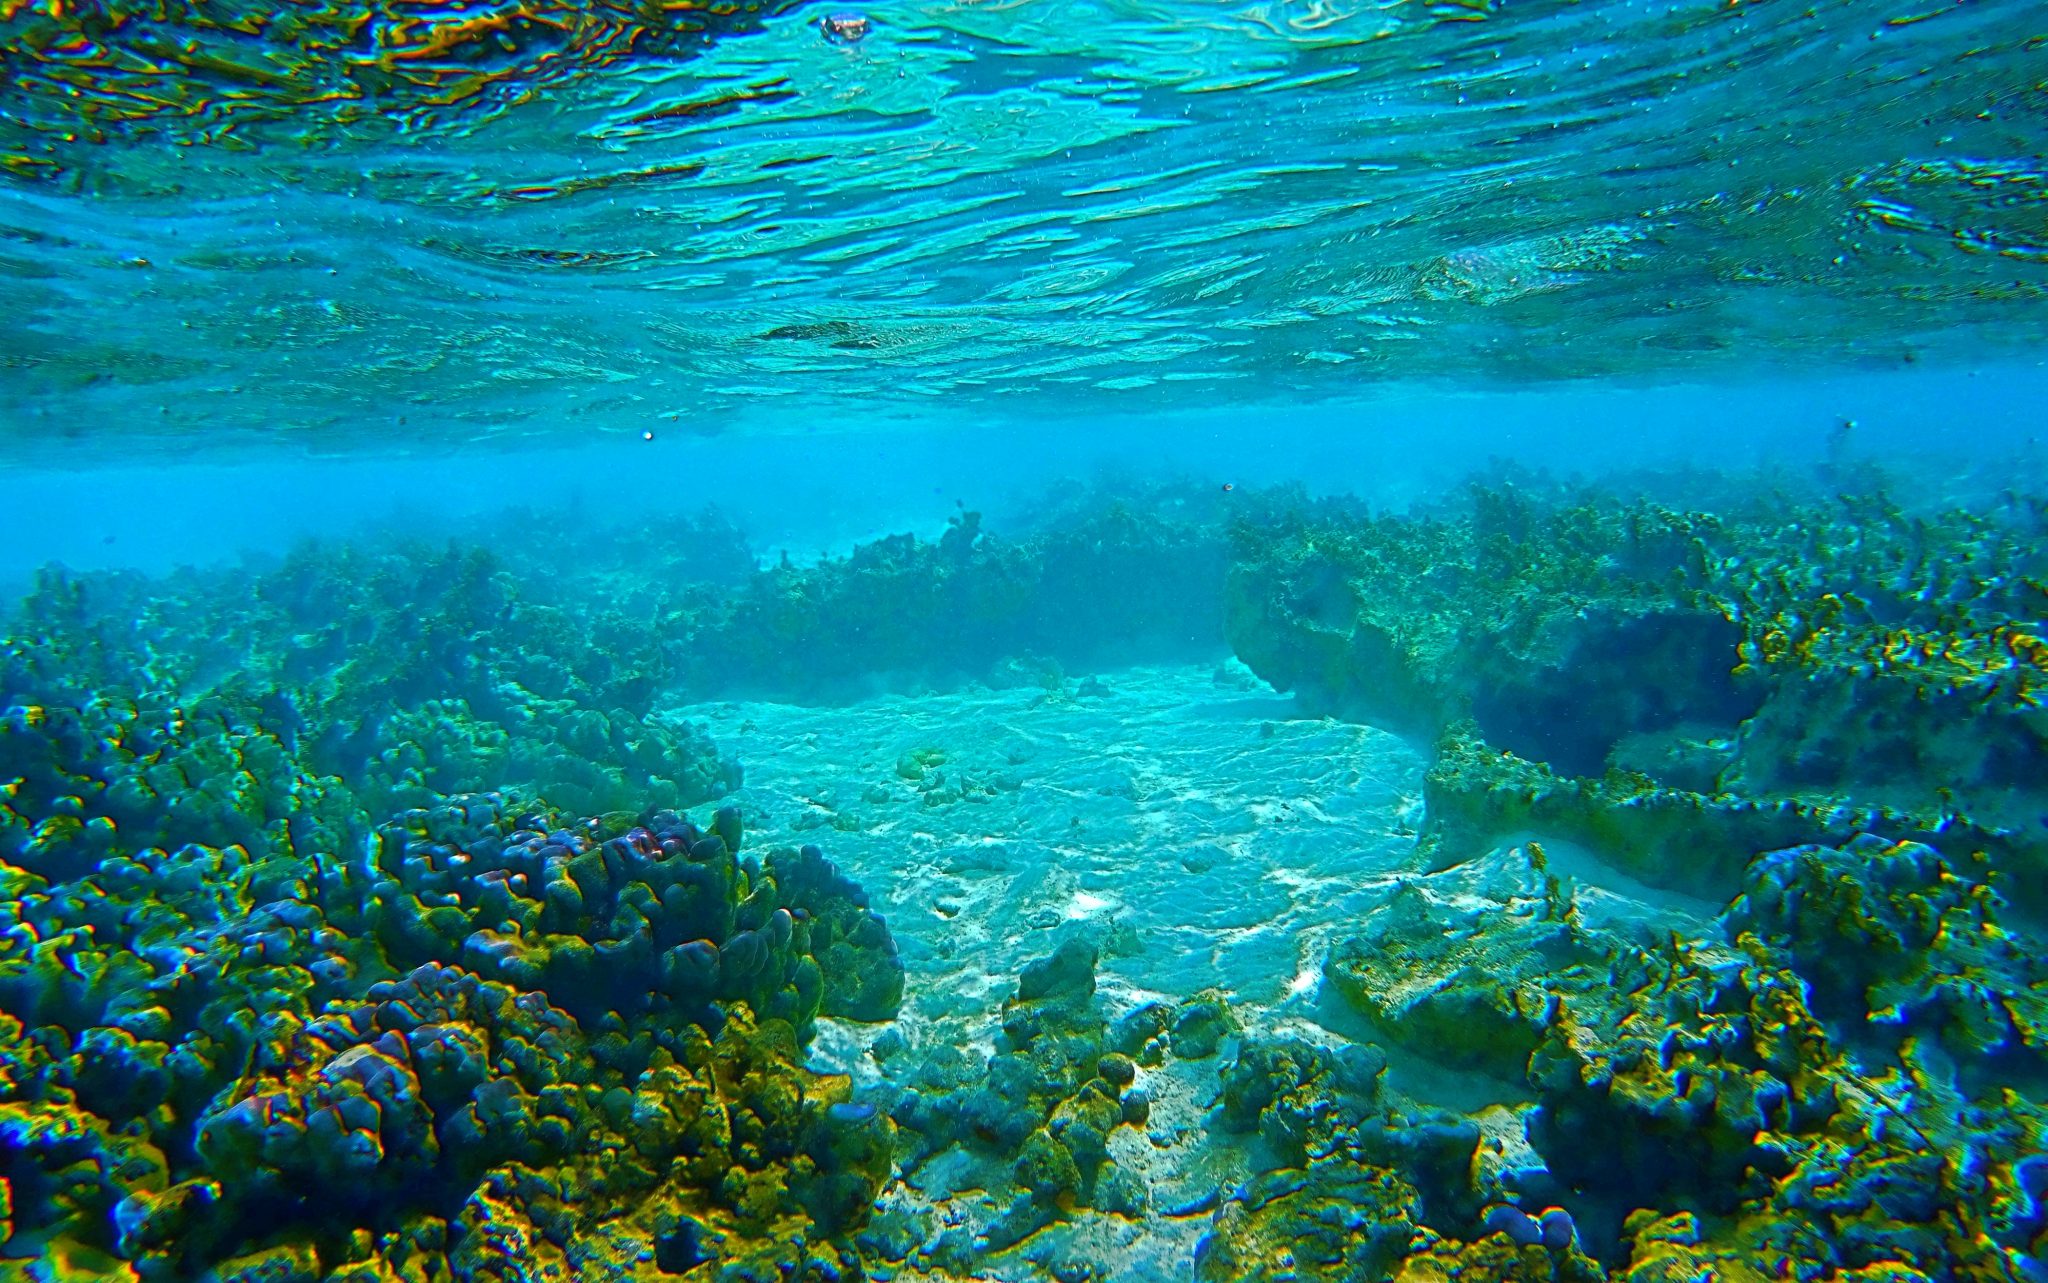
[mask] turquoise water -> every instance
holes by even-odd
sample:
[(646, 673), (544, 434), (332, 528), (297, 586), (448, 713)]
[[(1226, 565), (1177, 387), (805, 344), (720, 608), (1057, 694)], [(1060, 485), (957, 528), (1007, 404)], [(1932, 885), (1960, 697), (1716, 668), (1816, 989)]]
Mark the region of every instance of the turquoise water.
[(833, 1283), (1151, 1283), (2040, 1283), (2048, 1278), (2048, 372), (2048, 23), (2020, 3), (1216, 3), (652, 4), (608, 0), (0, 3), (0, 1280), (159, 1283)]
[(279, 23), (267, 38), (227, 24), (299, 5), (148, 6), (117, 0), (53, 21), (40, 3), (10, 6), (3, 154), (12, 166), (1, 265), (12, 301), (4, 388), (42, 442), (80, 423), (175, 439), (285, 436), (321, 447), (643, 431), (787, 430), (878, 413), (1139, 415), (1224, 401), (1290, 404), (1413, 379), (1470, 387), (1579, 377), (1719, 379), (1832, 365), (1874, 370), (2023, 353), (2038, 343), (2044, 273), (2039, 16), (2015, 4), (1489, 4), (946, 3), (875, 6), (857, 44), (825, 40), (817, 4), (648, 20), (631, 6), (593, 3), (336, 6), (334, 32)]

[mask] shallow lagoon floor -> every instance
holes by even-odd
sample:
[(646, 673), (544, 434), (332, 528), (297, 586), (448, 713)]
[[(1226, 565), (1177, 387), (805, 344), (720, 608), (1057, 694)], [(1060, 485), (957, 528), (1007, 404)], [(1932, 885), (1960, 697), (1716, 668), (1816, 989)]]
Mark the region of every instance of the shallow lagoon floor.
[[(1423, 879), (1449, 899), (1491, 908), (1481, 889), (1526, 893), (1527, 852), (1507, 843), (1456, 869), (1429, 875), (1416, 849), (1427, 754), (1393, 733), (1302, 712), (1235, 661), (1075, 675), (1019, 670), (1020, 686), (886, 696), (839, 708), (726, 701), (677, 709), (748, 763), (745, 787), (732, 795), (764, 844), (823, 843), (843, 870), (869, 889), (900, 943), (907, 972), (905, 1007), (889, 1027), (824, 1020), (809, 1063), (872, 1089), (912, 1077), (922, 1055), (942, 1046), (994, 1050), (1019, 971), (1073, 937), (1099, 946), (1098, 991), (1107, 1016), (1220, 990), (1247, 1039), (1296, 1038), (1333, 1048), (1373, 1034), (1326, 986), (1321, 969), (1333, 943), (1403, 879)], [(1139, 1069), (1138, 1085), (1153, 1101), (1149, 1125), (1113, 1136), (1111, 1158), (1146, 1181), (1150, 1207), (1138, 1217), (1081, 1209), (975, 1271), (988, 1278), (1188, 1279), (1217, 1198), (1271, 1159), (1256, 1140), (1214, 1125), (1222, 1074), (1235, 1043), (1216, 1054)], [(877, 1207), (916, 1214), (935, 1233), (948, 1226), (984, 1227), (1001, 1217), (1010, 1161), (958, 1145), (906, 1171)], [(1569, 869), (1589, 922), (1706, 933), (1721, 905), (1651, 888), (1552, 839), (1551, 866)], [(1386, 1070), (1390, 1098), (1477, 1115), (1503, 1146), (1518, 1146), (1527, 1087), (1394, 1049)]]

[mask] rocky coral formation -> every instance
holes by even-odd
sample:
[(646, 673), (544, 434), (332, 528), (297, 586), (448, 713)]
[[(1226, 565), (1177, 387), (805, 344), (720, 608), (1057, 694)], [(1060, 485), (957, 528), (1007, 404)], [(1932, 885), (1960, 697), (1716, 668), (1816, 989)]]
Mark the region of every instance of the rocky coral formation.
[(1580, 1251), (1570, 1213), (1553, 1208), (1527, 1214), (1508, 1202), (1480, 1209), (1486, 1195), (1501, 1193), (1474, 1180), (1483, 1129), (1471, 1120), (1449, 1111), (1421, 1109), (1382, 1089), (1385, 1055), (1354, 1044), (1333, 1050), (1291, 1038), (1246, 1044), (1225, 1071), (1213, 1124), (1225, 1132), (1258, 1134), (1275, 1164), (1225, 1198), (1196, 1253), (1196, 1277), (1205, 1280), (1311, 1277), (1336, 1280), (1403, 1278), (1458, 1277), (1494, 1277), (1484, 1271), (1502, 1268), (1499, 1278), (1599, 1278), (1599, 1268)]
[[(762, 567), (738, 530), (714, 511), (633, 517), (626, 533), (602, 510), (516, 512), (485, 543), (366, 540), (295, 548), (274, 563), (178, 572), (157, 581), (135, 574), (46, 571), (10, 623), (10, 647), (0, 654), (0, 690), (11, 702), (82, 705), (101, 692), (171, 692), (185, 702), (207, 694), (264, 705), (278, 731), (291, 727), (318, 773), (354, 778), (393, 750), (402, 759), (380, 769), (400, 782), (451, 792), (533, 782), (462, 774), (473, 759), (508, 752), (533, 754), (574, 715), (608, 719), (614, 745), (660, 738), (652, 713), (659, 696), (711, 699), (735, 693), (805, 701), (836, 700), (890, 686), (1062, 680), (1059, 674), (1117, 664), (1219, 658), (1226, 652), (1220, 592), (1229, 558), (1228, 519), (1279, 503), (1261, 495), (1219, 496), (1160, 486), (1082, 487), (1050, 497), (1044, 514), (1022, 530), (990, 530), (976, 512), (960, 511), (938, 539), (893, 535), (807, 566), (782, 559)], [(405, 736), (388, 719), (436, 714), (451, 727), (420, 740), (425, 762), (404, 756)], [(656, 761), (647, 769), (689, 791), (686, 766)], [(636, 786), (645, 749), (621, 765)]]
[[(1232, 640), (1247, 663), (1315, 708), (1392, 727), (1434, 743), (1417, 877), (1404, 880), (1328, 951), (1324, 994), (1403, 1054), (1484, 1074), (1529, 1094), (1504, 1156), (1475, 1164), (1460, 1205), (1389, 1165), (1420, 1197), (1399, 1278), (1616, 1276), (1620, 1278), (2036, 1278), (2044, 1255), (2034, 1159), (2043, 1109), (2028, 1086), (2038, 1072), (2048, 976), (2011, 925), (2005, 898), (2038, 908), (2048, 884), (2040, 763), (2048, 758), (2039, 621), (2048, 510), (2012, 495), (1991, 510), (1903, 509), (1878, 492), (1823, 500), (1728, 495), (1709, 512), (1589, 490), (1479, 486), (1460, 509), (1412, 518), (1317, 512), (1240, 528), (1229, 601)], [(1719, 938), (1590, 925), (1532, 837), (1567, 842), (1640, 882), (1724, 903)], [(1286, 1139), (1337, 1098), (1356, 1114), (1360, 1093), (1274, 1087), (1222, 1116)], [(1543, 1203), (1569, 1214), (1585, 1263), (1545, 1258)], [(1316, 1057), (1265, 1053), (1252, 1070)]]
[(490, 558), (457, 552), (418, 556), (302, 550), (267, 577), (244, 571), (186, 575), (169, 589), (124, 576), (75, 577), (47, 572), (0, 645), (0, 777), (13, 781), (0, 806), (0, 857), (62, 881), (112, 853), (238, 846), (288, 879), (316, 853), (358, 846), (383, 815), (448, 794), (509, 786), (576, 813), (697, 805), (737, 785), (740, 770), (691, 725), (648, 712), (654, 686), (639, 665), (648, 630), (611, 628), (601, 617), (585, 632), (527, 605)]
[(1572, 777), (1488, 744), (1469, 720), (1453, 724), (1439, 738), (1423, 785), (1429, 820), (1420, 842), (1420, 854), (1431, 867), (1448, 867), (1504, 837), (1534, 834), (1583, 846), (1644, 883), (1721, 901), (1733, 894), (1755, 853), (1806, 842), (1839, 843), (1869, 831), (1938, 845), (1996, 861), (2032, 892), (2042, 884), (2031, 863), (2038, 842), (2021, 832), (1988, 829), (1963, 816), (1908, 813), (1824, 795), (1746, 796), (1719, 789), (1707, 792), (1665, 784), (1645, 773), (1615, 766), (1596, 776)]
[(738, 767), (687, 724), (541, 706), (509, 715), (506, 725), (478, 722), (462, 704), (443, 701), (384, 713), (370, 736), (378, 751), (328, 772), (301, 719), (285, 704), (211, 695), (185, 702), (164, 694), (129, 697), (116, 687), (76, 704), (34, 702), (29, 693), (0, 715), (0, 766), (12, 783), (0, 806), (0, 856), (62, 881), (90, 868), (110, 853), (200, 845), (237, 846), (285, 871), (302, 867), (312, 854), (359, 844), (377, 814), (498, 779), (516, 780), (530, 792), (580, 810), (627, 810), (636, 794), (668, 808), (702, 802), (738, 782)]
[[(1121, 1165), (1111, 1153), (1120, 1134), (1147, 1127), (1153, 1105), (1143, 1076), (1172, 1057), (1211, 1058), (1236, 1024), (1219, 994), (1198, 995), (1176, 1005), (1146, 1004), (1112, 1023), (1104, 1018), (1096, 994), (1097, 947), (1077, 936), (1021, 971), (1015, 994), (1003, 1002), (993, 1055), (977, 1056), (962, 1046), (940, 1045), (918, 1060), (893, 1055), (887, 1070), (895, 1091), (891, 1114), (901, 1130), (905, 1177), (912, 1184), (928, 1183), (931, 1172), (951, 1164), (966, 1173), (955, 1178), (991, 1193), (985, 1214), (915, 1245), (920, 1267), (968, 1270), (976, 1260), (1026, 1245), (1039, 1231), (1085, 1213), (1141, 1220), (1155, 1211), (1144, 1173)], [(912, 1255), (906, 1242), (896, 1258)]]
[(1227, 605), (1231, 643), (1254, 670), (1317, 709), (1386, 726), (1439, 744), (1426, 841), (1443, 863), (1525, 833), (1571, 838), (1625, 863), (1647, 881), (1725, 898), (1756, 852), (1803, 842), (1838, 843), (1863, 830), (1927, 843), (1956, 859), (1985, 851), (2030, 901), (2048, 894), (2039, 765), (2048, 752), (2041, 693), (2048, 688), (2048, 651), (2038, 636), (2048, 512), (2011, 496), (1999, 511), (1906, 511), (1879, 492), (1824, 501), (1753, 495), (1694, 510), (1599, 490), (1475, 485), (1463, 506), (1422, 517), (1309, 511), (1238, 527)]
[(857, 1268), (850, 1241), (892, 1168), (893, 1124), (873, 1106), (850, 1100), (850, 1083), (804, 1070), (799, 1046), (821, 1010), (878, 1019), (892, 1014), (904, 974), (885, 925), (815, 848), (743, 858), (738, 813), (724, 810), (703, 830), (674, 813), (571, 821), (482, 794), (399, 816), (362, 856), (321, 853), (288, 886), (265, 888), (243, 849), (187, 846), (115, 858), (68, 882), (4, 864), (9, 896), (0, 914), (0, 1021), (10, 1026), (0, 1071), (0, 1160), (15, 1253), (97, 1262), (106, 1277), (393, 1278), (626, 1277), (646, 1259), (674, 1272), (711, 1261), (729, 1277), (839, 1277)]
[[(860, 545), (847, 555), (804, 568), (786, 563), (764, 569), (735, 591), (704, 595), (687, 610), (683, 682), (694, 691), (734, 689), (775, 698), (818, 701), (904, 681), (948, 687), (966, 680), (1007, 681), (1015, 669), (1094, 671), (1107, 665), (1212, 658), (1225, 650), (1219, 593), (1227, 563), (1226, 509), (1213, 499), (1190, 501), (1183, 490), (1160, 487), (1129, 493), (1091, 493), (1031, 531), (1008, 535), (985, 528), (978, 513), (963, 511), (936, 542), (902, 534)], [(1266, 502), (1248, 498), (1236, 510)]]
[[(693, 824), (679, 810), (737, 781), (697, 732), (652, 710), (660, 690), (705, 681), (825, 696), (879, 668), (955, 681), (1041, 648), (1083, 655), (1118, 628), (1117, 606), (1059, 636), (1029, 574), (1063, 564), (1083, 583), (1153, 544), (1192, 539), (1161, 592), (1186, 591), (1215, 547), (1213, 523), (1120, 515), (1004, 544), (964, 513), (941, 541), (891, 540), (815, 568), (736, 569), (721, 586), (608, 593), (602, 566), (580, 579), (588, 626), (473, 553), (296, 554), (283, 571), (187, 578), (180, 610), (119, 577), (46, 580), (0, 664), (0, 1235), (45, 1275), (286, 1280), (962, 1277), (993, 1269), (1087, 1278), (1087, 1244), (1176, 1232), (1198, 1280), (2035, 1280), (2048, 1253), (2048, 1113), (2039, 1102), (2048, 978), (2026, 933), (2042, 892), (2038, 736), (2027, 511), (1909, 518), (1843, 499), (1783, 531), (1757, 512), (1481, 491), (1460, 516), (1400, 519), (1248, 508), (1228, 604), (1246, 658), (1324, 709), (1396, 725), (1433, 742), (1421, 849), (1318, 949), (1322, 1006), (1240, 1016), (1219, 991), (1107, 1010), (1087, 934), (1022, 969), (981, 1046), (874, 1043), (871, 1090), (802, 1066), (821, 1019), (890, 1019), (905, 975), (886, 924), (818, 848), (745, 853), (736, 810)], [(1578, 891), (1544, 856), (1547, 842), (1691, 899), (1634, 916)], [(929, 749), (895, 762), (923, 810), (981, 787)], [(1973, 539), (1959, 575), (1916, 546)], [(373, 586), (359, 601), (326, 601), (345, 571)], [(464, 786), (516, 778), (522, 803)]]
[(319, 849), (340, 849), (363, 830), (357, 801), (340, 780), (301, 767), (290, 727), (272, 728), (261, 709), (237, 700), (209, 696), (187, 703), (164, 697), (129, 698), (116, 689), (76, 703), (12, 702), (0, 715), (0, 771), (9, 782), (0, 805), (0, 857), (60, 882), (82, 875), (111, 855), (176, 849), (189, 844), (240, 848), (257, 858), (297, 866)]
[(1308, 1171), (1272, 1171), (1237, 1191), (1217, 1214), (1196, 1255), (1195, 1277), (1201, 1283), (1274, 1283), (1303, 1276), (1350, 1283), (1387, 1277), (1395, 1263), (1405, 1256), (1417, 1213), (1415, 1191), (1391, 1171), (1373, 1166), (1329, 1163)]
[(1609, 955), (1576, 921), (1568, 896), (1553, 886), (1540, 896), (1516, 901), (1470, 903), (1432, 893), (1417, 879), (1402, 883), (1358, 928), (1334, 943), (1323, 965), (1327, 989), (1366, 1017), (1378, 1035), (1449, 1065), (1510, 1077), (1520, 1075), (1555, 1015), (1557, 985), (1586, 983), (1584, 976), (1607, 974)]
[(2004, 899), (1983, 879), (1954, 869), (1928, 846), (1864, 835), (1837, 847), (1808, 846), (1770, 852), (1750, 864), (1742, 892), (1724, 918), (1731, 936), (1761, 941), (1789, 960), (1809, 986), (1816, 1009), (1836, 1020), (1892, 1030), (1899, 1039), (1934, 1039), (1966, 1067), (1993, 1058), (2039, 1062), (2048, 1052), (2048, 965), (2002, 924)]
[[(1672, 581), (1716, 519), (1592, 495), (1549, 504), (1510, 488), (1473, 487), (1468, 510), (1442, 519), (1302, 511), (1274, 522), (1244, 522), (1238, 527), (1226, 604), (1232, 645), (1256, 673), (1323, 709), (1430, 739), (1460, 716), (1475, 716), (1496, 742), (1575, 774), (1597, 768), (1613, 744), (1633, 733), (1689, 722), (1721, 722), (1755, 707), (1756, 695), (1729, 678), (1739, 630), (1709, 604), (1673, 591)], [(1658, 682), (1614, 681), (1614, 672), (1653, 672)]]
[[(1677, 1260), (1696, 1271), (1767, 1260), (1778, 1277), (1850, 1277), (1855, 1270), (1895, 1268), (1908, 1278), (2020, 1278), (2045, 1244), (2027, 1192), (2044, 1110), (2006, 1080), (2015, 1055), (2037, 1057), (2042, 972), (1998, 927), (1998, 898), (1983, 883), (1948, 868), (1931, 849), (1864, 838), (1841, 847), (1789, 849), (1758, 859), (1722, 922), (1729, 944), (1588, 927), (1569, 888), (1532, 858), (1485, 886), (1452, 872), (1406, 881), (1329, 953), (1328, 991), (1408, 1054), (1474, 1069), (1530, 1093), (1506, 1160), (1440, 1165), (1434, 1190), (1413, 1157), (1398, 1162), (1360, 1145), (1377, 1099), (1338, 1054), (1296, 1045), (1247, 1049), (1226, 1079), (1221, 1123), (1265, 1135), (1276, 1153), (1310, 1173), (1339, 1154), (1380, 1167), (1418, 1192), (1402, 1278), (1454, 1278), (1460, 1268), (1502, 1269), (1500, 1277), (1665, 1279)], [(1546, 1203), (1571, 1218), (1570, 1259), (1542, 1257)], [(1866, 1069), (1871, 1053), (1850, 1053), (1879, 1028), (1891, 1030), (1890, 1068)], [(1871, 886), (1844, 874), (1869, 862)], [(1332, 1119), (1345, 1119), (1344, 1143), (1332, 1142)]]

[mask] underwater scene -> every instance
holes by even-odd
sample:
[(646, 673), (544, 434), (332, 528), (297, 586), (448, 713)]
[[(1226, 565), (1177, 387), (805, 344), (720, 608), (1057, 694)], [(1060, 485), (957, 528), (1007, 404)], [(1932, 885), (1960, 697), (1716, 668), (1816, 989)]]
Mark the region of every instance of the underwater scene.
[(0, 1283), (2048, 1283), (2048, 28), (2048, 5), (1995, 0), (0, 0)]

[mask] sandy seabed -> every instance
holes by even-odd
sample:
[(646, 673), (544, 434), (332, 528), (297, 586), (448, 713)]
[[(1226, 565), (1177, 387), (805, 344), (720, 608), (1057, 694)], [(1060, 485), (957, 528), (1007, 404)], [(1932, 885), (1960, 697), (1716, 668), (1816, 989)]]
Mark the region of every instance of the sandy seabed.
[[(1440, 873), (1427, 873), (1416, 853), (1426, 759), (1419, 749), (1385, 730), (1302, 715), (1233, 660), (1220, 666), (1144, 667), (1046, 685), (881, 697), (839, 708), (725, 701), (677, 709), (746, 764), (746, 786), (731, 799), (745, 811), (752, 847), (814, 843), (869, 891), (897, 938), (908, 974), (904, 1011), (891, 1027), (822, 1020), (810, 1062), (868, 1085), (908, 1075), (928, 1052), (945, 1044), (990, 1051), (1020, 968), (1077, 934), (1100, 947), (1099, 996), (1110, 1020), (1138, 1006), (1220, 988), (1249, 1036), (1290, 1036), (1328, 1045), (1372, 1036), (1322, 985), (1329, 944), (1407, 878), (1426, 877), (1434, 894), (1470, 904), (1495, 904), (1527, 859), (1509, 843)], [(1145, 1130), (1119, 1129), (1111, 1146), (1116, 1163), (1144, 1174), (1152, 1209), (1137, 1220), (1083, 1209), (979, 1267), (990, 1278), (1185, 1279), (1216, 1195), (1259, 1170), (1258, 1142), (1207, 1125), (1226, 1054), (1140, 1070), (1154, 1110)], [(880, 1203), (933, 1212), (936, 1225), (985, 1225), (997, 1216), (1008, 1161), (955, 1149), (911, 1169)], [(1666, 923), (1697, 934), (1721, 908), (1646, 888), (1555, 841), (1546, 841), (1552, 866), (1571, 877), (1588, 921)], [(1419, 1104), (1474, 1111), (1489, 1134), (1517, 1146), (1526, 1088), (1447, 1069), (1391, 1047), (1387, 1087)], [(880, 1060), (869, 1049), (893, 1027), (906, 1044)]]

